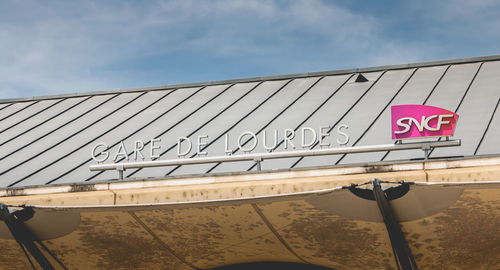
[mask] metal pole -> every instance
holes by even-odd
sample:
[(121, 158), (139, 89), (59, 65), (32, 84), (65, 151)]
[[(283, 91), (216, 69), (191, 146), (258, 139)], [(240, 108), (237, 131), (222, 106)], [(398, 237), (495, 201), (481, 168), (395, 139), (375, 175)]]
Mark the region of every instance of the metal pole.
[(400, 264), (403, 270), (418, 270), (417, 266), (411, 251), (405, 238), (400, 225), (396, 218), (384, 191), (382, 190), (379, 179), (372, 180), (373, 190), (373, 194), (377, 203), (379, 209), (381, 213), (387, 230), (389, 235), (390, 241), (398, 261)]
[(103, 164), (97, 164), (88, 166), (91, 171), (120, 170), (139, 168), (170, 166), (193, 164), (216, 163), (221, 162), (250, 161), (257, 158), (261, 160), (283, 158), (299, 157), (316, 156), (342, 154), (374, 152), (418, 149), (444, 147), (460, 146), (460, 140), (454, 140), (450, 141), (441, 141), (422, 143), (389, 144), (381, 145), (344, 147), (323, 149), (302, 150), (282, 152), (261, 153), (237, 155), (194, 158), (188, 158), (165, 160), (158, 160), (138, 162)]

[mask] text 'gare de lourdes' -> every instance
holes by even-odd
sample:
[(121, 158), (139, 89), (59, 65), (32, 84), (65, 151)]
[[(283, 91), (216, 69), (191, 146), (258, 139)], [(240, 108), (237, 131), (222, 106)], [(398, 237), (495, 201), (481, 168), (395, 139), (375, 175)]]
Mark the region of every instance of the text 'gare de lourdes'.
[[(334, 131), (329, 125), (321, 126), (316, 129), (309, 127), (302, 127), (296, 131), (292, 129), (274, 130), (270, 132), (265, 130), (259, 134), (249, 131), (243, 132), (234, 137), (228, 133), (223, 136), (224, 144), (224, 153), (229, 156), (238, 151), (246, 153), (250, 153), (260, 146), (268, 152), (274, 151), (282, 144), (285, 151), (291, 149), (296, 149), (300, 146), (303, 150), (317, 145), (322, 148), (329, 147), (334, 143), (340, 146), (346, 145), (349, 142), (348, 125), (340, 123)], [(112, 150), (108, 143), (102, 142), (98, 143), (92, 147), (91, 154), (93, 160), (99, 163), (107, 161), (111, 156), (113, 162), (134, 160), (134, 161), (147, 159), (156, 160), (160, 158), (160, 154), (172, 147), (162, 144), (162, 138), (154, 138), (147, 141), (137, 140), (127, 144), (121, 140), (116, 147), (116, 150)], [(177, 142), (175, 146), (177, 151), (177, 158), (185, 157), (195, 153), (198, 156), (208, 156), (207, 148), (211, 144), (209, 135), (199, 135), (195, 138), (189, 138), (185, 136), (177, 137)], [(221, 138), (217, 137), (216, 140)]]

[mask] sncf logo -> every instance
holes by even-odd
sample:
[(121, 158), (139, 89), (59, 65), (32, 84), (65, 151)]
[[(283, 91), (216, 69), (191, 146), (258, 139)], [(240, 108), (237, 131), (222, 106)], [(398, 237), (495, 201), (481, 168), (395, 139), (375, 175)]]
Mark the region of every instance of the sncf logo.
[(392, 139), (396, 140), (414, 138), (431, 137), (452, 136), (454, 132), (455, 127), (458, 117), (458, 115), (450, 111), (437, 107), (422, 105), (399, 105), (391, 107), (392, 125)]

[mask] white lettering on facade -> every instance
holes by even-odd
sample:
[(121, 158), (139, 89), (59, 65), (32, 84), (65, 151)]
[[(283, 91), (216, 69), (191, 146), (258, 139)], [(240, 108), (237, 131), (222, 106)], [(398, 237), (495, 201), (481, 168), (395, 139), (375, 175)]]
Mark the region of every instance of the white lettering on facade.
[(263, 132), (263, 147), (267, 150), (265, 151), (270, 152), (277, 147), (278, 139), (278, 130), (274, 130), (274, 138), (272, 146), (268, 146), (267, 143), (267, 135), (265, 129)]
[[(105, 150), (104, 150), (100, 152), (96, 156), (96, 152), (97, 148), (102, 147), (106, 149), (108, 149), (108, 148), (107, 144), (103, 143), (98, 143), (92, 148), (91, 155), (94, 161), (101, 162), (103, 162), (107, 160), (109, 156), (109, 152)], [(101, 158), (96, 157), (98, 156), (102, 156)]]
[[(302, 140), (301, 143), (301, 147), (305, 149), (311, 147), (317, 140), (317, 135), (316, 131), (312, 128), (308, 127), (303, 127), (301, 130), (301, 136)], [(306, 142), (306, 131), (309, 131), (312, 135), (312, 140), (311, 140), (308, 142)]]
[[(192, 149), (192, 144), (188, 137), (178, 137), (177, 144), (177, 156), (180, 157), (187, 156), (185, 155), (189, 154)], [(187, 149), (182, 152), (182, 142), (185, 141), (189, 144), (188, 145)]]
[(136, 140), (135, 142), (134, 140), (134, 151), (133, 156), (134, 154), (134, 160), (137, 160), (138, 155), (140, 155), (142, 160), (144, 160), (144, 157), (142, 153), (141, 154), (141, 150), (143, 150), (144, 146), (144, 142), (140, 140)]
[[(257, 137), (253, 132), (247, 131), (246, 131), (239, 136), (237, 141), (239, 149), (244, 152), (250, 152), (256, 148), (258, 141)], [(251, 137), (250, 140), (253, 140), (253, 144), (252, 144), (248, 147), (244, 148), (241, 141), (245, 136), (249, 136)]]
[(232, 152), (229, 148), (229, 134), (226, 134), (225, 137), (225, 141), (224, 146), (225, 144), (224, 151), (226, 155), (231, 155), (232, 153)]
[[(332, 140), (341, 146), (345, 145), (349, 142), (348, 127), (346, 124), (339, 124), (336, 129), (335, 139), (328, 140), (335, 134), (329, 134), (330, 126), (320, 126), (318, 130), (310, 127), (303, 127), (295, 129), (289, 129), (266, 131), (264, 129), (260, 135), (250, 131), (246, 131), (240, 134), (232, 140), (230, 134), (224, 134), (224, 149), (216, 150), (216, 152), (221, 152), (230, 156), (233, 152), (240, 151), (247, 153), (254, 151), (258, 147), (268, 152), (274, 151), (282, 144), (283, 150), (296, 149), (296, 145), (304, 149), (311, 148), (318, 144), (321, 147), (328, 147), (333, 143)], [(102, 142), (95, 144), (91, 150), (91, 155), (93, 160), (100, 163), (106, 161), (112, 155), (113, 161), (134, 159), (133, 160), (148, 158), (152, 160), (160, 158), (161, 149), (167, 146), (162, 144), (162, 138), (154, 138), (147, 142), (141, 140), (137, 140), (126, 143), (122, 141), (118, 144), (116, 151), (111, 154), (109, 149), (108, 144)], [(204, 156), (208, 155), (210, 142), (208, 135), (199, 135), (194, 142), (191, 138), (182, 136), (177, 138), (177, 158), (185, 157), (190, 154), (194, 147), (197, 156)], [(432, 130), (450, 122), (446, 119), (453, 115), (442, 115), (440, 116), (430, 117), (423, 119), (422, 124), (417, 123), (417, 128), (423, 128)], [(409, 130), (411, 124), (415, 121), (408, 118), (403, 118), (398, 121), (404, 128), (406, 124)], [(437, 119), (438, 123), (437, 127), (429, 127), (428, 122), (432, 119)], [(149, 143), (149, 151), (144, 151)], [(144, 157), (147, 155), (143, 152), (149, 152), (149, 157)], [(127, 152), (127, 145), (132, 152)], [(408, 131), (402, 130), (401, 133)], [(261, 140), (257, 140), (261, 136)]]
[(292, 140), (295, 136), (295, 131), (291, 129), (285, 129), (284, 132), (284, 149), (287, 151), (289, 143), (291, 145), (292, 149), (294, 149), (296, 148), (292, 141)]
[(329, 147), (330, 145), (330, 143), (324, 141), (326, 137), (330, 136), (329, 135), (328, 131), (330, 128), (330, 126), (320, 126), (319, 141), (320, 139), (319, 143), (320, 147)]
[(198, 135), (197, 148), (197, 155), (199, 156), (204, 155), (208, 155), (208, 153), (206, 151), (204, 152), (203, 153), (201, 149), (208, 144), (205, 140), (204, 142), (203, 139), (207, 139), (210, 137), (207, 135), (200, 135), (199, 137)]
[(159, 155), (154, 153), (154, 150), (159, 149), (162, 147), (158, 145), (155, 145), (156, 142), (161, 142), (161, 139), (159, 138), (155, 138), (150, 140), (150, 158), (153, 159), (158, 159), (159, 157)]
[(120, 156), (123, 156), (127, 161), (129, 160), (126, 148), (122, 140), (119, 145), (119, 147), (117, 151), (114, 156), (113, 161), (116, 162)]
[(349, 141), (349, 137), (347, 133), (343, 132), (342, 133), (342, 129), (348, 129), (348, 126), (346, 124), (342, 124), (338, 126), (337, 131), (338, 134), (344, 137), (344, 140), (342, 140), (336, 139), (336, 142), (340, 145), (346, 145)]

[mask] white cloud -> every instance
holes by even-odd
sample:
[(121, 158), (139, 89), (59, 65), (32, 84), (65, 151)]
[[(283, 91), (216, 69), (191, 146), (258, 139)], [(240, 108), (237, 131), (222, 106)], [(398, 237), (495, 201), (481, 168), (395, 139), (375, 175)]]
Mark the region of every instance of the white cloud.
[[(183, 64), (182, 59), (198, 58), (202, 69), (208, 67), (215, 70), (227, 71), (223, 65), (227, 63), (237, 64), (242, 70), (255, 69), (259, 75), (314, 71), (328, 69), (405, 63), (427, 59), (443, 51), (435, 42), (392, 39), (388, 34), (393, 26), (379, 19), (378, 14), (368, 15), (326, 1), (314, 0), (286, 1), (282, 0), (268, 1), (219, 0), (205, 1), (186, 0), (182, 1), (119, 1), (113, 2), (91, 1), (78, 2), (26, 1), (0, 2), (0, 98), (132, 87), (144, 85), (146, 78), (155, 84), (161, 84)], [(455, 1), (433, 5), (437, 8), (419, 7), (429, 14), (442, 12), (441, 22), (445, 24), (447, 19), (462, 15), (463, 9), (451, 10)], [(475, 16), (492, 6), (489, 0), (475, 6), (464, 0), (459, 4), (468, 9), (468, 16)], [(196, 66), (192, 66), (191, 74), (184, 76), (193, 82), (198, 80)]]

